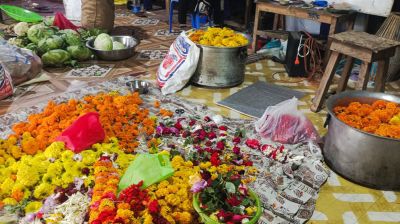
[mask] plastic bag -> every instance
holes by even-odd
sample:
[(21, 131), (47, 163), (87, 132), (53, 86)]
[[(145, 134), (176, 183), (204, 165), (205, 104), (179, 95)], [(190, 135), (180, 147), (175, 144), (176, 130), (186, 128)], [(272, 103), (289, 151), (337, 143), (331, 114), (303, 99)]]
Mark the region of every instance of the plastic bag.
[(273, 141), (278, 142), (285, 144), (294, 144), (302, 142), (307, 142), (309, 141), (318, 142), (320, 137), (318, 133), (314, 127), (311, 121), (302, 113), (297, 109), (298, 101), (295, 97), (294, 98), (284, 101), (274, 106), (268, 107), (261, 118), (255, 123), (255, 128), (258, 133), (263, 137), (269, 139)]
[(157, 73), (157, 81), (159, 85), (162, 89), (161, 90), (164, 95), (176, 92), (184, 87), (189, 81), (191, 77), (194, 73), (196, 69), (200, 54), (200, 50), (195, 43), (190, 40), (183, 31), (176, 39), (171, 46), (167, 55), (162, 62), (159, 67)]
[(131, 185), (136, 184), (143, 180), (142, 189), (146, 188), (151, 185), (166, 179), (172, 176), (174, 172), (171, 163), (170, 165), (169, 155), (161, 154), (139, 154), (135, 159), (129, 166), (119, 182), (118, 192), (120, 192)]
[(60, 12), (56, 12), (53, 23), (53, 26), (55, 26), (59, 28), (61, 30), (67, 29), (78, 30), (79, 28), (79, 27), (75, 25), (69, 20)]
[(42, 63), (40, 58), (30, 50), (21, 48), (7, 43), (4, 39), (0, 39), (0, 63), (3, 67), (6, 73), (8, 73), (11, 78), (13, 85), (17, 85), (25, 81), (27, 81), (37, 76), (41, 71), (42, 67)]
[(100, 123), (99, 118), (99, 114), (96, 112), (90, 112), (80, 117), (75, 121), (56, 138), (56, 141), (61, 141), (65, 143), (66, 147), (76, 153), (78, 153), (90, 147), (94, 144), (103, 141), (105, 137), (105, 132)]
[(0, 63), (0, 100), (4, 99), (13, 94), (13, 87), (11, 78), (9, 75), (1, 65)]

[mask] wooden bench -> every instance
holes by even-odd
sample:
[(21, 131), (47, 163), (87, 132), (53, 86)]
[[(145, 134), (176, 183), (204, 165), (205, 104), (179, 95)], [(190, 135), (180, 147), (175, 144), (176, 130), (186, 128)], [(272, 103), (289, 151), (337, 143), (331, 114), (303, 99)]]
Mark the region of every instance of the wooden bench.
[(342, 56), (346, 56), (346, 62), (342, 72), (338, 86), (337, 93), (345, 90), (355, 58), (362, 61), (356, 86), (356, 90), (366, 90), (368, 82), (372, 63), (374, 62), (378, 62), (377, 73), (375, 79), (374, 91), (384, 92), (386, 79), (390, 57), (394, 56), (396, 47), (400, 44), (399, 42), (363, 32), (348, 31), (330, 36), (331, 44), (330, 48), (331, 54), (322, 78), (311, 107), (311, 110), (315, 112), (319, 111), (322, 107), (325, 100), (325, 96), (328, 90), (336, 71), (336, 67)]

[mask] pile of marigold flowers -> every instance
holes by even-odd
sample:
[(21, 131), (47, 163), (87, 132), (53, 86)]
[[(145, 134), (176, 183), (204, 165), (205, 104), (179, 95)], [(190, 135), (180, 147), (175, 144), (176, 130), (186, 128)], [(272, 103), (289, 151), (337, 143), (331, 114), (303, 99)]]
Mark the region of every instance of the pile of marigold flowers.
[(209, 46), (224, 47), (236, 47), (243, 46), (248, 44), (248, 39), (241, 34), (237, 33), (234, 31), (226, 27), (222, 28), (210, 27), (205, 30), (197, 30), (189, 34), (189, 38), (194, 42), (198, 44)]
[(371, 104), (362, 104), (359, 102), (353, 102), (346, 106), (338, 106), (334, 108), (334, 112), (338, 119), (350, 126), (370, 133), (385, 137), (400, 139), (400, 105), (394, 103), (381, 100), (378, 100)]

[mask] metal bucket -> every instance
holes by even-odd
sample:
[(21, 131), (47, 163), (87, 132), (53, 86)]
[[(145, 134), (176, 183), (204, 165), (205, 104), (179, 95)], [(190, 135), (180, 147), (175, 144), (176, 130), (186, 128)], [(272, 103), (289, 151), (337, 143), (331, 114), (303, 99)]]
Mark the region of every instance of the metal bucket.
[(206, 87), (221, 88), (231, 87), (236, 86), (240, 84), (244, 81), (244, 76), (245, 64), (247, 56), (247, 46), (233, 47), (230, 48), (226, 47), (217, 47), (209, 46), (197, 45), (201, 51), (196, 71), (195, 72), (191, 79), (191, 83), (197, 85)]
[(400, 104), (400, 98), (382, 93), (376, 93), (361, 91), (346, 91), (330, 97), (327, 102), (327, 108), (330, 116), (328, 132), (326, 137), (323, 151), (326, 162), (336, 172), (348, 179), (359, 184), (378, 189), (387, 190), (400, 190), (400, 140), (378, 136), (349, 126), (337, 118), (333, 112), (333, 108), (337, 106), (346, 106), (351, 102), (357, 101), (361, 103), (366, 103), (370, 104), (379, 99), (394, 102)]

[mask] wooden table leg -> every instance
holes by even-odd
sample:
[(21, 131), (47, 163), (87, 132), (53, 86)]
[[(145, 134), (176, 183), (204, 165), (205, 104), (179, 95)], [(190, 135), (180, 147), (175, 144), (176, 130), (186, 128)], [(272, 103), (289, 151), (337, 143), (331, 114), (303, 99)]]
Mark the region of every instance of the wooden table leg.
[(167, 15), (169, 16), (170, 8), (170, 0), (165, 0), (165, 7)]
[(323, 104), (325, 100), (325, 96), (328, 90), (334, 76), (335, 72), (335, 68), (338, 63), (340, 58), (340, 54), (336, 51), (332, 51), (324, 73), (320, 83), (319, 87), (313, 100), (313, 102), (311, 106), (311, 110), (314, 112), (318, 112), (322, 107)]
[(365, 90), (367, 89), (367, 85), (369, 80), (369, 75), (371, 68), (371, 63), (363, 61), (361, 65), (360, 72), (359, 70), (358, 80), (356, 84), (356, 90)]
[(274, 14), (273, 29), (274, 30), (278, 30), (278, 26), (280, 18), (280, 15), (278, 14)]
[(255, 53), (256, 51), (257, 38), (257, 34), (259, 22), (259, 18), (260, 12), (259, 6), (260, 5), (256, 4), (256, 11), (254, 25), (253, 31), (253, 35), (252, 46), (251, 53)]
[(346, 90), (348, 80), (350, 76), (351, 70), (353, 66), (354, 60), (354, 58), (350, 56), (347, 56), (346, 63), (343, 69), (340, 80), (338, 86), (337, 91), (338, 93)]
[(385, 90), (385, 84), (387, 76), (389, 63), (389, 58), (386, 59), (378, 61), (377, 73), (375, 79), (375, 86), (374, 90), (377, 92), (384, 92)]
[[(330, 48), (332, 41), (328, 36), (328, 38), (326, 46), (326, 50), (324, 56), (324, 60), (323, 58), (324, 65), (327, 65), (330, 53)], [(335, 34), (337, 27), (337, 20), (336, 18), (332, 18), (332, 21), (330, 25), (329, 36)]]

